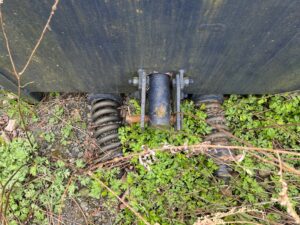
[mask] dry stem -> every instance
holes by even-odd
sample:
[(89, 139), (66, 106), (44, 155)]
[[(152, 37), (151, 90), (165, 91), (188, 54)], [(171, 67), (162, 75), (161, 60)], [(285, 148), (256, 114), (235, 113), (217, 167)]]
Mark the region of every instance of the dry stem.
[(277, 152), (277, 155), (279, 163), (280, 168), (279, 172), (280, 180), (279, 180), (282, 185), (282, 189), (280, 193), (279, 194), (278, 202), (283, 206), (287, 208), (287, 213), (295, 220), (296, 224), (300, 224), (300, 218), (296, 211), (295, 210), (288, 196), (288, 187), (287, 183), (283, 178), (282, 161), (279, 154)]
[(100, 185), (106, 189), (122, 203), (123, 203), (125, 207), (126, 207), (133, 213), (144, 223), (147, 225), (150, 225), (150, 223), (148, 222), (137, 212), (127, 203), (122, 199), (111, 189), (99, 179), (95, 177), (93, 173), (89, 171), (87, 174), (92, 178), (98, 181)]
[(23, 75), (24, 73), (28, 67), (33, 57), (41, 43), (45, 35), (54, 14), (57, 8), (58, 4), (60, 0), (55, 0), (54, 5), (53, 3), (52, 8), (49, 16), (47, 21), (39, 38), (28, 59), (22, 70), (17, 74), (21, 77), (22, 73)]

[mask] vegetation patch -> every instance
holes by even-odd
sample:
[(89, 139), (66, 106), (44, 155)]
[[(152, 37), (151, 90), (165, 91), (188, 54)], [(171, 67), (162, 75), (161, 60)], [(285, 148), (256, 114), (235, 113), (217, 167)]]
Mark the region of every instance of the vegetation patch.
[[(205, 146), (204, 137), (211, 132), (211, 128), (206, 122), (205, 106), (197, 107), (189, 100), (182, 103), (183, 121), (183, 128), (180, 132), (173, 129), (155, 129), (147, 126), (143, 131), (137, 124), (123, 126), (118, 132), (123, 146), (124, 156), (108, 164), (93, 162), (97, 157), (97, 147), (87, 126), (88, 121), (86, 112), (78, 111), (85, 103), (85, 97), (52, 95), (44, 103), (34, 106), (21, 102), (23, 115), (26, 120), (29, 142), (21, 126), (16, 99), (7, 97), (7, 93), (1, 93), (0, 124), (1, 133), (0, 146), (0, 201), (1, 223), (6, 224), (113, 224), (166, 224), (234, 224), (238, 222), (244, 224), (295, 224), (299, 210), (299, 167), (300, 96), (294, 93), (278, 95), (258, 96), (228, 96), (223, 106), (230, 131), (231, 145), (256, 147), (256, 150), (232, 150), (233, 160), (226, 162), (233, 170), (230, 181), (226, 182), (216, 177), (217, 165), (205, 152), (193, 152), (190, 147), (201, 144)], [(131, 100), (127, 103), (132, 115), (140, 112), (139, 103), (135, 100)], [(13, 131), (5, 130), (10, 120), (16, 120), (16, 125)], [(81, 218), (66, 216), (73, 211)], [(108, 212), (106, 219), (99, 215), (104, 211)], [(275, 149), (283, 150), (279, 155)]]

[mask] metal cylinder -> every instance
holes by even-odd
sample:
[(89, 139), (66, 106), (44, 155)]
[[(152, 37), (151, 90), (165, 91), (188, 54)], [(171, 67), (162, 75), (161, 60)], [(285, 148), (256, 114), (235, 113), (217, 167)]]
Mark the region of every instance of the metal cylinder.
[(158, 74), (153, 74), (149, 76), (149, 93), (148, 91), (149, 99), (149, 110), (150, 124), (153, 126), (161, 126), (161, 127), (170, 125), (171, 109), (170, 103), (171, 93), (171, 87), (170, 76), (165, 74), (160, 74), (156, 73)]

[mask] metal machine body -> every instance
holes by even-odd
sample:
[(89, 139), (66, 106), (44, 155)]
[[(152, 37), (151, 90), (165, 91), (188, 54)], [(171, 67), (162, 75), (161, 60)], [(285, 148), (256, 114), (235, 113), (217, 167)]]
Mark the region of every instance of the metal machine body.
[[(120, 93), (130, 93), (135, 90), (127, 81), (134, 76), (140, 67), (150, 71), (177, 71), (182, 68), (195, 82), (187, 88), (186, 93), (201, 94), (232, 94), (253, 94), (272, 93), (300, 89), (300, 0), (294, 0), (238, 0), (162, 0), (158, 1), (142, 0), (138, 1), (132, 0), (96, 1), (90, 0), (60, 1), (60, 2), (42, 43), (22, 79), (28, 92), (50, 92), (54, 91), (67, 92)], [(53, 0), (8, 0), (2, 6), (6, 27), (17, 69), (22, 67), (35, 44), (48, 18)], [(0, 34), (0, 82), (3, 87), (9, 89), (14, 81), (2, 34)]]

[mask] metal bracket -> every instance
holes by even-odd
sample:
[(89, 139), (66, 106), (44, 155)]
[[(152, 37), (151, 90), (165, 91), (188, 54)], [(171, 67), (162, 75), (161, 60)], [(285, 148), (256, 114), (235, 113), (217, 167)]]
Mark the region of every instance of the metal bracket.
[(141, 69), (138, 70), (139, 78), (139, 89), (141, 92), (141, 119), (140, 123), (141, 129), (144, 129), (145, 125), (145, 116), (146, 104), (146, 100), (147, 78), (145, 70)]
[(183, 89), (193, 83), (193, 80), (187, 77), (183, 77), (185, 72), (182, 68), (177, 75), (176, 73), (176, 79), (173, 83), (176, 87), (176, 128), (177, 130), (181, 130), (182, 128), (182, 122), (183, 116), (181, 113), (181, 101), (184, 97)]
[(181, 130), (182, 126), (182, 122), (181, 107), (182, 89), (182, 85), (183, 75), (184, 71), (182, 70), (178, 71), (181, 73), (177, 74), (176, 75), (176, 128), (177, 130)]
[[(193, 80), (189, 78), (184, 76), (185, 71), (183, 69), (179, 70), (174, 79), (173, 77), (174, 97), (176, 100), (174, 110), (176, 113), (176, 129), (181, 131), (182, 127), (182, 120), (183, 116), (181, 113), (181, 101), (184, 97), (183, 89), (187, 86), (193, 83)], [(141, 115), (140, 125), (143, 130), (145, 126), (145, 120), (146, 100), (147, 86), (149, 82), (147, 74), (145, 70), (143, 69), (139, 69), (138, 72), (138, 77), (133, 77), (133, 78), (129, 80), (129, 84), (136, 86), (137, 86), (140, 91), (141, 95)]]

